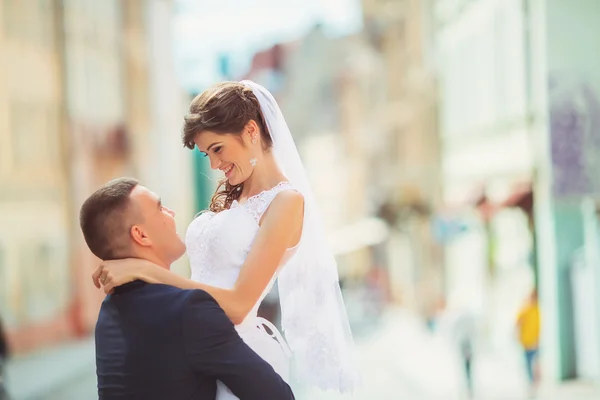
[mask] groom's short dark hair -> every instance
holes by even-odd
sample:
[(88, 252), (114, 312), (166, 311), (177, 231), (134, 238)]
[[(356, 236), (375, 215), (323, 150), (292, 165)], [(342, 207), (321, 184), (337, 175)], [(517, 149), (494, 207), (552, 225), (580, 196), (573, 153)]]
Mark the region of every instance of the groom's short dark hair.
[(110, 181), (93, 193), (83, 204), (80, 211), (80, 226), (85, 240), (92, 253), (102, 260), (109, 260), (127, 257), (131, 246), (129, 235), (129, 230), (131, 226), (130, 207), (130, 194), (139, 183), (136, 179), (124, 177)]

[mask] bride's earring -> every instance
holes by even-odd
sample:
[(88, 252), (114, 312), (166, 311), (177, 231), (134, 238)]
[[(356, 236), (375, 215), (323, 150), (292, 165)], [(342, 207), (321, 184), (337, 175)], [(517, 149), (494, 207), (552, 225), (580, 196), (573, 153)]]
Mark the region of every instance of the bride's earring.
[[(251, 165), (254, 167), (257, 163), (257, 159), (255, 158), (253, 158), (249, 160)], [(257, 142), (257, 138), (255, 134), (254, 136), (252, 136), (251, 142), (252, 144), (256, 144)]]

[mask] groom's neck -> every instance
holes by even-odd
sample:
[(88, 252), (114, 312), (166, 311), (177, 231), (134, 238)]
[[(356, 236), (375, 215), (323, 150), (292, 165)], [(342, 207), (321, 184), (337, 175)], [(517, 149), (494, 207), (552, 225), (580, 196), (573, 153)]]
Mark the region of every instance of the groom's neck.
[(136, 258), (138, 258), (146, 260), (151, 262), (165, 269), (170, 270), (171, 268), (171, 263), (166, 261), (165, 262), (165, 257), (161, 257), (153, 251), (149, 250), (145, 250), (147, 251), (140, 251), (136, 256)]

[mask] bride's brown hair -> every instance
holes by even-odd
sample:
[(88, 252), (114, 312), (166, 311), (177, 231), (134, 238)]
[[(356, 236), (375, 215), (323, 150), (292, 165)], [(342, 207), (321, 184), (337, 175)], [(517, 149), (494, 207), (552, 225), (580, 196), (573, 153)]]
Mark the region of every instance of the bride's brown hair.
[[(247, 123), (252, 119), (258, 125), (264, 149), (270, 149), (272, 145), (272, 139), (268, 131), (258, 100), (250, 88), (238, 82), (222, 82), (213, 86), (194, 98), (190, 105), (188, 114), (184, 116), (184, 122), (182, 130), (182, 141), (185, 147), (193, 150), (195, 146), (194, 140), (198, 134), (206, 130), (219, 134), (232, 134), (240, 136)], [(219, 212), (228, 209), (233, 201), (239, 199), (244, 184), (232, 185), (226, 179), (222, 179), (218, 184), (209, 206), (210, 211)]]

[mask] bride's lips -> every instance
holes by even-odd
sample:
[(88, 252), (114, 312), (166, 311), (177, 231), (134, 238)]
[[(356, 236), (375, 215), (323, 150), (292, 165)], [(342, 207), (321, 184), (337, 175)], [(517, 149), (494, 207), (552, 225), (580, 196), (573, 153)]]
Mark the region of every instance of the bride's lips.
[(230, 165), (230, 166), (222, 170), (227, 178), (230, 176), (233, 170), (233, 165)]

